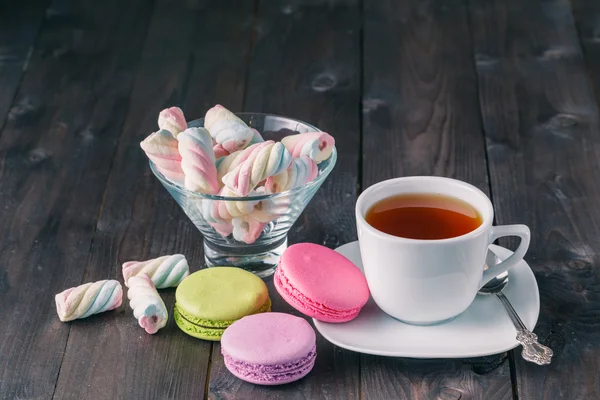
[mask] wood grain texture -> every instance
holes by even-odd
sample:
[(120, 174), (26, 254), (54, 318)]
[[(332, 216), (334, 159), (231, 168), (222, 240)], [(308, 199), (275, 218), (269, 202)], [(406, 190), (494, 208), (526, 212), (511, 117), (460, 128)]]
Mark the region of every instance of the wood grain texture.
[(27, 1), (8, 1), (0, 3), (0, 133), (7, 117), (14, 120), (27, 111), (30, 104), (26, 102), (16, 103), (11, 107), (16, 92), (20, 84), (22, 75), (26, 69), (30, 57), (33, 51), (33, 47), (45, 14), (52, 14), (53, 7), (46, 10), (48, 0), (29, 0)]
[(531, 245), (526, 258), (534, 271), (540, 288), (541, 314), (535, 333), (555, 351), (551, 366), (541, 367), (522, 361), (517, 349), (515, 357), (519, 399), (591, 399), (600, 397), (599, 374), (600, 366), (600, 269), (598, 251), (600, 239), (600, 183), (598, 179), (600, 168), (598, 109), (586, 70), (569, 4), (565, 1), (472, 1), (470, 11), (479, 81), (481, 107), (486, 134), (490, 173), (497, 220), (502, 224), (519, 222), (529, 225), (532, 231)]
[[(216, 4), (208, 2), (183, 3), (161, 0), (156, 5), (132, 93), (127, 117), (106, 189), (105, 199), (86, 268), (86, 280), (104, 279), (108, 277), (122, 281), (121, 264), (129, 260), (143, 260), (173, 253), (185, 253), (193, 273), (203, 264), (202, 236), (151, 172), (145, 155), (138, 143), (157, 127), (158, 112), (166, 106), (180, 105), (190, 118), (203, 116), (208, 106), (220, 102), (240, 107), (243, 98), (244, 80), (228, 79), (241, 73), (250, 47), (249, 32), (251, 25), (239, 26), (254, 12), (252, 3), (235, 7), (231, 1)], [(192, 338), (180, 331), (172, 318), (175, 289), (160, 291), (171, 317), (166, 327), (153, 336), (148, 335), (138, 326), (126, 299), (115, 315), (99, 324), (94, 322), (73, 324), (54, 398), (133, 399), (199, 399), (204, 398), (211, 343)], [(177, 29), (164, 29), (177, 21)], [(89, 360), (85, 365), (79, 362), (82, 358)], [(106, 382), (115, 382), (107, 387)]]
[[(17, 103), (27, 101), (32, 105), (27, 111), (9, 120), (0, 138), (0, 174), (2, 181), (0, 193), (0, 237), (0, 303), (2, 310), (0, 328), (0, 393), (3, 398), (50, 398), (53, 392), (71, 324), (62, 324), (55, 315), (54, 294), (81, 282), (110, 166), (110, 160), (115, 149), (132, 83), (133, 70), (139, 56), (149, 17), (142, 11), (147, 1), (132, 1), (124, 5), (119, 1), (105, 1), (100, 5), (95, 2), (60, 3), (62, 13), (48, 15), (17, 97)], [(111, 316), (107, 315), (93, 318), (99, 327)]]
[[(336, 167), (289, 233), (289, 244), (308, 241), (335, 247), (356, 239), (353, 211), (357, 192), (360, 134), (359, 118), (360, 84), (359, 35), (360, 31), (359, 6), (358, 1), (281, 1), (261, 2), (258, 11), (246, 99), (244, 109), (283, 115), (305, 120), (332, 134), (335, 138), (339, 155)], [(213, 350), (209, 392), (209, 399), (283, 398), (288, 399), (358, 399), (358, 354), (334, 347), (317, 334), (317, 361), (313, 370), (306, 378), (294, 383), (277, 387), (262, 387), (246, 383), (236, 378), (225, 369), (218, 344)], [(269, 278), (268, 283), (274, 311), (297, 313), (280, 298)]]
[[(488, 186), (484, 145), (477, 95), (477, 77), (474, 69), (466, 11), (461, 1), (365, 1), (363, 120), (363, 186), (367, 187), (377, 182), (390, 178), (413, 175), (434, 175), (451, 177), (467, 181), (488, 193)], [(363, 398), (426, 399), (438, 398), (443, 399), (507, 399), (512, 397), (509, 366), (505, 355), (471, 360), (417, 360), (361, 356), (361, 394)]]
[(600, 6), (600, 2), (592, 0), (572, 0), (570, 2), (572, 9), (579, 38), (588, 72), (595, 92), (596, 102), (600, 99)]

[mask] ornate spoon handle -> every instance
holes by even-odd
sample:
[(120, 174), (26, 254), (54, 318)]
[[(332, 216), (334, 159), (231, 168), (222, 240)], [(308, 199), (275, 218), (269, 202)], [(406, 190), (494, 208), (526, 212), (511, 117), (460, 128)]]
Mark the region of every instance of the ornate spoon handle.
[(541, 365), (550, 364), (553, 352), (550, 348), (539, 343), (537, 339), (537, 335), (528, 330), (508, 300), (501, 291), (496, 295), (503, 305), (517, 330), (516, 340), (523, 346), (522, 357), (526, 360)]

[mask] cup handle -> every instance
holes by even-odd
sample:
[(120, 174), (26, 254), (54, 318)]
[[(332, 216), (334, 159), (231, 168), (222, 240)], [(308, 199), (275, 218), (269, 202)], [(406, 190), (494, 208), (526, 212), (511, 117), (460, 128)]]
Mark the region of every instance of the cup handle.
[(521, 241), (516, 251), (506, 259), (500, 263), (494, 266), (488, 266), (488, 269), (484, 271), (480, 287), (481, 288), (493, 278), (507, 271), (521, 261), (528, 249), (530, 242), (530, 229), (525, 225), (505, 225), (503, 226), (494, 226), (491, 228), (490, 239), (490, 243), (493, 243), (497, 238), (508, 236), (516, 236), (520, 237)]

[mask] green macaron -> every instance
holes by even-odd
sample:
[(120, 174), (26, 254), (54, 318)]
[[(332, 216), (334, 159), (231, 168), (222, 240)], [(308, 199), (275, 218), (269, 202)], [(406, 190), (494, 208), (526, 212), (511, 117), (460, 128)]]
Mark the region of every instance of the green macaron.
[(201, 270), (190, 275), (181, 282), (176, 291), (176, 301), (173, 317), (180, 329), (191, 336), (206, 340), (219, 341), (225, 329), (234, 322), (245, 316), (258, 313), (271, 311), (271, 302), (266, 284), (255, 275), (240, 268), (228, 267), (214, 267)]

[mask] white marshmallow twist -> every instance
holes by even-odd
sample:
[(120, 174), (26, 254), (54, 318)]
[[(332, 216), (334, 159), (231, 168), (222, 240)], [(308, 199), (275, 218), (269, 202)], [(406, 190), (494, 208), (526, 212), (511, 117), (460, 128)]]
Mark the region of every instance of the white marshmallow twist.
[(126, 286), (128, 286), (128, 280), (133, 276), (146, 274), (150, 277), (157, 289), (161, 289), (165, 288), (178, 286), (189, 274), (189, 265), (184, 255), (180, 254), (168, 255), (144, 261), (129, 261), (124, 263), (122, 267), (123, 278)]

